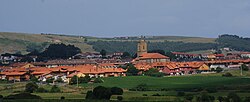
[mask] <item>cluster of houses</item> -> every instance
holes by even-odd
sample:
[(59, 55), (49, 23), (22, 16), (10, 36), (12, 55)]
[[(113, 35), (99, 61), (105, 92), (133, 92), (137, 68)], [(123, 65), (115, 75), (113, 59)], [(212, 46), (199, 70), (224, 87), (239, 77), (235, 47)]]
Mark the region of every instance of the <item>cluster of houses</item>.
[[(151, 68), (157, 68), (158, 70), (166, 75), (187, 75), (203, 73), (210, 73), (212, 68), (215, 69), (219, 67), (224, 68), (238, 69), (243, 64), (250, 65), (250, 59), (226, 59), (223, 54), (213, 54), (200, 56), (195, 54), (189, 54), (177, 52), (172, 53), (179, 57), (197, 58), (204, 57), (211, 58), (211, 60), (199, 61), (190, 61), (184, 62), (170, 61), (170, 57), (157, 53), (147, 53), (147, 44), (145, 40), (140, 40), (139, 44), (138, 42), (137, 58), (130, 60), (125, 60), (121, 59), (122, 53), (116, 53), (112, 54), (112, 59), (101, 59), (101, 55), (97, 53), (83, 53), (75, 55), (78, 59), (73, 59), (61, 60), (63, 59), (55, 60), (50, 60), (46, 62), (21, 63), (14, 63), (7, 66), (0, 66), (0, 79), (6, 79), (10, 81), (26, 81), (31, 79), (31, 77), (36, 77), (41, 81), (45, 81), (52, 78), (52, 79), (56, 80), (60, 78), (65, 82), (69, 82), (73, 76), (83, 77), (87, 75), (92, 78), (105, 77), (117, 77), (126, 76), (127, 69), (120, 68), (128, 63), (132, 64), (141, 72), (149, 70)], [(250, 54), (246, 52), (242, 53), (238, 53), (243, 57), (250, 57)], [(12, 55), (10, 58), (14, 58)], [(4, 59), (8, 59), (6, 57)]]

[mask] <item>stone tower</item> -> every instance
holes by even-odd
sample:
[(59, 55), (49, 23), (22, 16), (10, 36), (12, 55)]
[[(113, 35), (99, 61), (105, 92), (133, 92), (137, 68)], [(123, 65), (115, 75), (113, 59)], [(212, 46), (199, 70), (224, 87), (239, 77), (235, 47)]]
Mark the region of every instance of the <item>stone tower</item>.
[(143, 53), (147, 53), (147, 44), (143, 36), (142, 36), (139, 42), (138, 43), (137, 56), (138, 57), (140, 57)]

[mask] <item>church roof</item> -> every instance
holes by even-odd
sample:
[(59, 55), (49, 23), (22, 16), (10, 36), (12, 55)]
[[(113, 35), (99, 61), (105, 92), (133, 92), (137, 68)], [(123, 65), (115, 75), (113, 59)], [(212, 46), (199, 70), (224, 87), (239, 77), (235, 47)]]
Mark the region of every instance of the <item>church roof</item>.
[(168, 59), (169, 57), (163, 55), (158, 53), (144, 53), (138, 58), (143, 59)]

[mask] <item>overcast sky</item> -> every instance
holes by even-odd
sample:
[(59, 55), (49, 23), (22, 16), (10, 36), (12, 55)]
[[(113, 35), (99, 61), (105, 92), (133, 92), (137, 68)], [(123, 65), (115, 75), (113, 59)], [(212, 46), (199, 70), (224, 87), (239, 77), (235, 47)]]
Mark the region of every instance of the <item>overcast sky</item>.
[(84, 35), (102, 37), (125, 36), (150, 35), (166, 35), (189, 36), (212, 37), (216, 37), (220, 34), (236, 34), (241, 36), (250, 37), (250, 0), (0, 0), (0, 32), (14, 32), (37, 33), (52, 33), (69, 34)]

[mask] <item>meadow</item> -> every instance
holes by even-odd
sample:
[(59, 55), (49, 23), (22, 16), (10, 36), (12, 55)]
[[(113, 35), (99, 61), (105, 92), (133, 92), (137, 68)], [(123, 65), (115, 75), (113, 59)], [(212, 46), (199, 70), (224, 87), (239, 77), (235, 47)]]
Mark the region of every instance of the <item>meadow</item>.
[[(235, 76), (233, 77), (221, 77), (222, 73), (216, 74), (203, 74), (188, 76), (177, 76), (159, 77), (139, 76), (113, 77), (103, 78), (104, 82), (102, 83), (96, 83), (80, 84), (78, 88), (76, 85), (71, 85), (59, 86), (63, 93), (32, 93), (38, 95), (47, 100), (60, 99), (63, 95), (67, 99), (71, 100), (73, 99), (84, 100), (87, 92), (88, 91), (99, 85), (109, 87), (120, 87), (124, 89), (124, 93), (122, 96), (124, 101), (179, 101), (185, 98), (182, 96), (177, 96), (178, 92), (182, 91), (186, 94), (190, 94), (194, 96), (200, 95), (200, 93), (209, 88), (213, 88), (218, 91), (207, 94), (211, 95), (215, 97), (222, 96), (226, 96), (230, 92), (235, 92), (242, 98), (246, 97), (250, 97), (250, 83), (249, 72), (244, 72), (244, 76), (240, 76), (239, 71), (234, 71), (230, 72)], [(26, 82), (16, 83), (12, 84), (2, 83), (0, 85), (0, 94), (4, 96), (17, 93), (24, 91), (24, 89)], [(136, 87), (141, 84), (145, 84), (148, 89), (144, 91), (140, 91), (130, 90)], [(51, 85), (38, 85), (48, 90), (51, 88)], [(111, 96), (111, 100), (116, 100), (117, 96)]]

